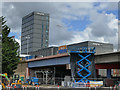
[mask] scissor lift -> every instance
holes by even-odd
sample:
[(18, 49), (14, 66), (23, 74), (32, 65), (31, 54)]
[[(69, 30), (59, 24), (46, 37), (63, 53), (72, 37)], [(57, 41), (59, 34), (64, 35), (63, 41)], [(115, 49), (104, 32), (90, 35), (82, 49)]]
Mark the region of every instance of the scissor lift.
[(71, 61), (71, 69), (72, 77), (74, 80), (74, 81), (79, 83), (80, 82), (86, 83), (90, 80), (87, 78), (91, 77), (89, 78), (95, 78), (95, 68), (94, 59), (95, 47), (81, 47), (83, 48), (78, 48), (80, 49), (76, 51), (72, 51), (70, 52), (71, 56), (71, 59), (70, 57)]

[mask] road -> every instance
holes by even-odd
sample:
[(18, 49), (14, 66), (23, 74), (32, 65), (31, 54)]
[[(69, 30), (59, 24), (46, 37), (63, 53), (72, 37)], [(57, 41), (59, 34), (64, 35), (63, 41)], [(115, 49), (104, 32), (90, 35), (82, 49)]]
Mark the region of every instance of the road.
[[(65, 88), (67, 87), (55, 88), (56, 87), (52, 88), (54, 87), (49, 88), (45, 88), (41, 87), (38, 88), (34, 87), (27, 87), (23, 88), (17, 88), (5, 89), (2, 90), (113, 90), (115, 89), (114, 88), (106, 87), (100, 87), (98, 88), (99, 87), (95, 88)], [(119, 90), (120, 89), (116, 89), (114, 90)]]

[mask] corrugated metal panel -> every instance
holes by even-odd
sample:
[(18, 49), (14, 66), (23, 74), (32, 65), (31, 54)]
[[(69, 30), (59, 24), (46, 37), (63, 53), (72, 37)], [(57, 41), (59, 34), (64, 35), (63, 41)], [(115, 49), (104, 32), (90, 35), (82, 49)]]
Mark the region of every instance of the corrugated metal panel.
[(28, 66), (29, 68), (38, 67), (45, 66), (58, 65), (70, 64), (70, 57), (63, 57), (61, 58), (55, 58), (47, 60), (36, 61), (32, 62), (28, 62)]

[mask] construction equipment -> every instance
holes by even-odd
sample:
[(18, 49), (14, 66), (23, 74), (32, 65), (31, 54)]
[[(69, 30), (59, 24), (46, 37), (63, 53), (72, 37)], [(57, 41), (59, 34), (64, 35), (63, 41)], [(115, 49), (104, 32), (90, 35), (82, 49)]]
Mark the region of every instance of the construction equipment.
[(38, 85), (38, 78), (34, 77), (30, 77), (32, 78), (27, 79), (26, 83), (29, 85)]
[(32, 81), (34, 85), (38, 85), (38, 78), (34, 77), (32, 77)]
[(95, 51), (95, 47), (83, 47), (78, 50), (76, 51), (71, 51), (70, 54), (71, 69), (73, 81), (76, 83), (76, 82), (79, 83), (88, 83), (90, 81), (89, 78), (95, 78), (96, 77), (95, 72), (94, 56)]
[(19, 88), (22, 86), (21, 79), (20, 81), (20, 76), (18, 74), (14, 74), (16, 75), (13, 75), (12, 80), (12, 87)]
[[(10, 82), (9, 78), (7, 77), (7, 73), (3, 73), (5, 74), (0, 74), (0, 76), (5, 78), (6, 79), (8, 83), (7, 84), (11, 83)], [(4, 81), (3, 83), (0, 79), (0, 83), (2, 84), (2, 88), (5, 88), (6, 86), (6, 82)]]
[[(12, 81), (11, 85), (12, 83), (12, 87), (20, 88), (22, 85), (20, 78), (19, 80), (19, 75), (17, 74), (15, 75), (13, 75)], [(10, 81), (8, 77), (7, 78), (7, 73), (3, 74), (0, 74), (0, 76), (5, 78), (4, 81), (2, 81), (0, 80), (1, 85), (2, 83), (2, 88), (6, 88), (6, 85), (11, 83), (10, 82)], [(5, 79), (6, 79), (8, 83), (6, 83)], [(3, 78), (2, 77), (2, 79), (3, 79)]]

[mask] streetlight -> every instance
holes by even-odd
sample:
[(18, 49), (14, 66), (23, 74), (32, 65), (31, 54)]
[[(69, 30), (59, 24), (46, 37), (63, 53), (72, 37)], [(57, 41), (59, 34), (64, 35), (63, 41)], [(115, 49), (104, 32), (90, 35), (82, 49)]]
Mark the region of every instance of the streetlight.
[(27, 56), (28, 54), (28, 47), (30, 36), (28, 36), (30, 35), (26, 36), (27, 42)]

